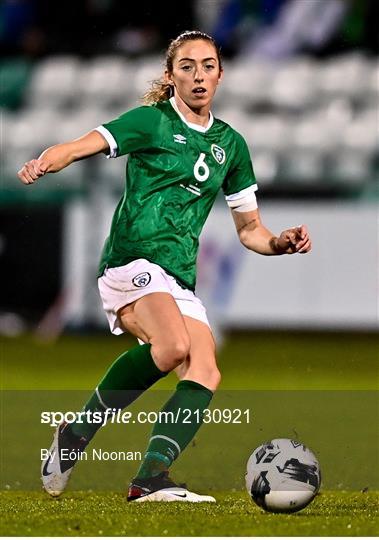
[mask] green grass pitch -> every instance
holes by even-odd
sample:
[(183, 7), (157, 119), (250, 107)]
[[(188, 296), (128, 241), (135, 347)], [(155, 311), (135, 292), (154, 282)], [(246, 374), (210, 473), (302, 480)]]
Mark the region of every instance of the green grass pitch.
[[(196, 491), (214, 494), (217, 504), (126, 504), (125, 499), (126, 486), (138, 466), (137, 462), (83, 462), (78, 464), (65, 494), (56, 501), (41, 491), (39, 478), (40, 448), (50, 446), (53, 429), (40, 423), (40, 410), (79, 410), (84, 400), (111, 361), (135, 342), (111, 336), (65, 336), (54, 343), (39, 342), (31, 336), (2, 340), (0, 354), (2, 393), (0, 484), (0, 534), (5, 536), (375, 536), (379, 532), (378, 511), (379, 479), (378, 446), (379, 434), (377, 337), (373, 334), (287, 333), (230, 334), (218, 356), (223, 379), (221, 389), (214, 398), (213, 407), (250, 409), (250, 423), (221, 425), (213, 423), (203, 426), (195, 440), (173, 467), (173, 477)], [(251, 502), (244, 488), (244, 475), (247, 458), (253, 449), (264, 441), (275, 437), (297, 438), (309, 446), (318, 456), (323, 476), (322, 491), (307, 508), (296, 514), (278, 515), (266, 513)], [(144, 450), (152, 425), (108, 426), (96, 436), (96, 446), (106, 450)], [(175, 384), (175, 376), (171, 375), (159, 383), (157, 389), (142, 398), (130, 410), (155, 410), (162, 404)]]
[(126, 504), (123, 493), (101, 493), (75, 492), (64, 495), (61, 499), (52, 500), (42, 493), (19, 492), (9, 493), (3, 497), (0, 534), (12, 536), (195, 536), (374, 536), (378, 531), (379, 522), (377, 516), (377, 496), (372, 493), (337, 492), (331, 491), (318, 495), (310, 506), (297, 514), (288, 515), (270, 514), (264, 512), (250, 502), (245, 492), (226, 493), (215, 492), (218, 504), (189, 505), (184, 503)]

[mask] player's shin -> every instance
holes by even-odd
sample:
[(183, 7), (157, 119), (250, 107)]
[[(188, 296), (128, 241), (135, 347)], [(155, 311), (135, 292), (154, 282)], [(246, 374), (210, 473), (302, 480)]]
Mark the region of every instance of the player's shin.
[(164, 406), (154, 427), (144, 459), (136, 478), (147, 478), (156, 476), (168, 469), (173, 462), (192, 440), (200, 428), (203, 422), (204, 410), (208, 407), (213, 395), (209, 389), (193, 381), (183, 380), (178, 383), (176, 391)]
[(134, 401), (147, 389), (167, 374), (159, 370), (151, 357), (149, 343), (134, 348), (124, 353), (116, 359), (84, 406), (84, 411), (93, 413), (84, 415), (80, 422), (76, 421), (70, 425), (70, 432), (79, 437), (85, 437), (88, 441), (91, 440), (100, 427), (105, 424), (106, 416), (109, 415), (109, 410), (119, 410), (123, 409)]

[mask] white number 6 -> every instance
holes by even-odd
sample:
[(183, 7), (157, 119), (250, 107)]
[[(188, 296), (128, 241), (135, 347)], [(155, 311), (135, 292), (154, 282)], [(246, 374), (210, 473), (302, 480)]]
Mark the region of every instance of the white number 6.
[(201, 153), (199, 157), (194, 166), (194, 175), (197, 181), (202, 182), (206, 181), (208, 178), (210, 173), (209, 168), (205, 162), (205, 153)]

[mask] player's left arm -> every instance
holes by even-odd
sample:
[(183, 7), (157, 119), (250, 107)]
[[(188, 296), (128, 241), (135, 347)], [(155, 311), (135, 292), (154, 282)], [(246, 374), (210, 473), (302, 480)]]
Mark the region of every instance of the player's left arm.
[(277, 255), (299, 253), (308, 253), (311, 249), (311, 241), (306, 225), (301, 225), (287, 229), (281, 232), (279, 236), (276, 236), (263, 225), (260, 217), (259, 210), (255, 209), (247, 212), (240, 212), (232, 209), (232, 214), (240, 241), (246, 248), (262, 255)]

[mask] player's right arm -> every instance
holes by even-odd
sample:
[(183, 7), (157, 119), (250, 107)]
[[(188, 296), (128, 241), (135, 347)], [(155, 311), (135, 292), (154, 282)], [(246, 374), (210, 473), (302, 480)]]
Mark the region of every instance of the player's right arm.
[(47, 149), (40, 155), (38, 159), (33, 159), (25, 163), (23, 167), (18, 172), (19, 179), (25, 184), (32, 184), (39, 178), (47, 173), (51, 173), (58, 172), (74, 162), (102, 152), (108, 152), (109, 148), (109, 144), (101, 134), (97, 131), (91, 131), (83, 136), (70, 142), (55, 145)]

